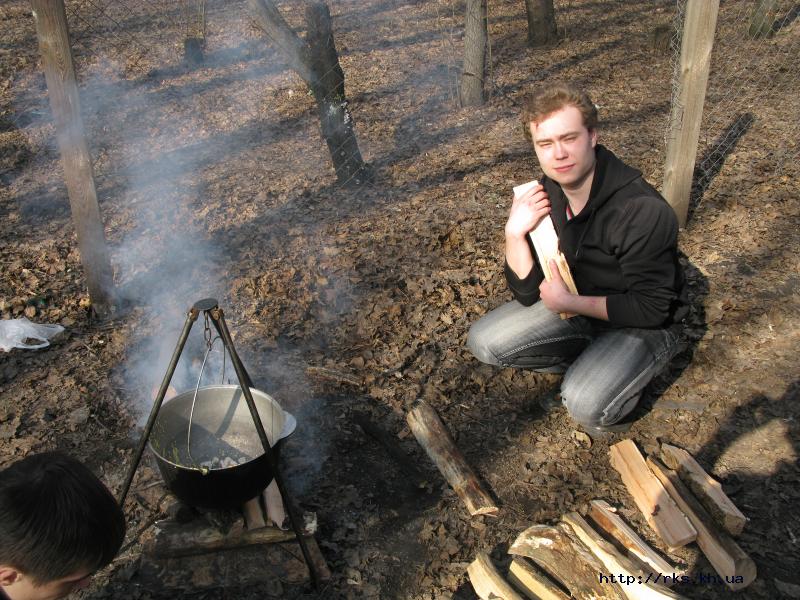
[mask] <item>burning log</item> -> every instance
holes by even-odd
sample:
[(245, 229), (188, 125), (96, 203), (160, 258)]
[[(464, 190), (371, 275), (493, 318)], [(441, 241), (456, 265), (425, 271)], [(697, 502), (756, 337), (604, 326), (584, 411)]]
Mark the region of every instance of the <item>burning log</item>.
[(756, 576), (756, 566), (752, 559), (744, 552), (728, 534), (717, 527), (708, 513), (674, 472), (669, 470), (655, 458), (648, 457), (647, 464), (675, 501), (687, 516), (697, 531), (697, 543), (719, 575), (732, 590), (742, 589), (752, 583)]
[[(650, 546), (646, 544), (632, 528), (628, 526), (609, 504), (602, 500), (592, 500), (589, 515), (596, 524), (628, 550), (628, 554), (636, 558), (649, 568), (655, 573), (667, 573), (671, 574), (675, 572), (674, 568), (656, 553)], [(671, 579), (664, 584), (668, 585), (675, 583)]]
[(284, 504), (276, 482), (273, 480), (264, 491), (263, 495), (266, 511), (267, 520), (280, 529), (284, 530), (289, 529), (285, 526), (286, 514)]
[(617, 576), (622, 584), (621, 591), (628, 600), (655, 600), (678, 599), (683, 597), (660, 585), (651, 583), (648, 575), (641, 570), (629, 559), (618, 552), (615, 547), (605, 540), (575, 511), (562, 516), (562, 520), (570, 526), (576, 535), (591, 551), (604, 566), (603, 572)]
[(570, 526), (563, 522), (555, 527), (539, 525), (531, 526), (519, 535), (509, 550), (510, 554), (527, 557), (531, 559), (544, 570), (568, 589), (574, 598), (593, 598), (597, 600), (625, 600), (620, 584), (610, 579), (601, 581), (599, 575), (607, 572), (603, 565), (575, 535)]
[(406, 417), (413, 434), (459, 497), (465, 504), (471, 516), (480, 515), (496, 515), (498, 509), (457, 447), (448, 431), (433, 408), (423, 401), (419, 401)]
[(260, 497), (256, 495), (256, 497), (248, 501), (242, 506), (242, 510), (247, 530), (253, 530), (265, 527), (266, 523), (260, 501)]
[(479, 552), (475, 560), (469, 565), (467, 570), (470, 580), (478, 596), (483, 600), (495, 599), (510, 600), (523, 600), (521, 596), (506, 582), (494, 566), (489, 557), (485, 552)]
[(650, 472), (644, 459), (633, 441), (628, 438), (610, 447), (610, 463), (619, 472), (626, 487), (648, 523), (670, 548), (677, 548), (695, 540), (697, 536), (697, 532), (655, 476)]
[(513, 559), (510, 567), (509, 576), (510, 581), (523, 591), (527, 596), (533, 600), (568, 600), (569, 598), (553, 581), (538, 569), (529, 561), (518, 556)]
[(266, 527), (251, 530), (245, 529), (241, 522), (226, 533), (202, 521), (191, 523), (179, 523), (171, 521), (156, 522), (156, 535), (146, 547), (145, 552), (152, 557), (162, 559), (199, 555), (248, 546), (290, 541), (296, 539), (293, 531), (283, 531), (276, 528)]
[(708, 474), (686, 450), (667, 444), (661, 444), (661, 454), (662, 460), (667, 467), (676, 471), (681, 479), (691, 490), (709, 512), (731, 535), (736, 536), (740, 535), (747, 521), (747, 517), (739, 510), (724, 492), (720, 484)]

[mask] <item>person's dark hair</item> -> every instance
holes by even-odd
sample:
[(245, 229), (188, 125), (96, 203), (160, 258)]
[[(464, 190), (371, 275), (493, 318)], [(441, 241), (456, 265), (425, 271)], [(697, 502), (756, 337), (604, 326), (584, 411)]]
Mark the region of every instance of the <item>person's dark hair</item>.
[(561, 82), (541, 83), (536, 91), (526, 100), (521, 113), (526, 138), (530, 140), (530, 123), (539, 123), (551, 114), (568, 106), (572, 106), (578, 109), (582, 116), (584, 125), (589, 129), (595, 129), (598, 124), (598, 116), (597, 107), (586, 93), (573, 84)]
[(30, 577), (35, 584), (42, 584), (69, 576), (83, 569), (93, 571), (109, 564), (120, 549), (126, 530), (124, 514), (112, 495), (99, 479), (78, 460), (59, 452), (47, 452), (27, 457), (0, 471), (0, 564), (11, 566)]

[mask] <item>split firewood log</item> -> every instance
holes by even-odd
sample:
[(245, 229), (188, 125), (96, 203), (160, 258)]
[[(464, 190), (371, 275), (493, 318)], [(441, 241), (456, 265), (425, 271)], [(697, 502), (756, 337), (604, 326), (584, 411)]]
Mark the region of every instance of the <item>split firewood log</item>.
[(575, 534), (591, 551), (603, 565), (605, 573), (619, 578), (621, 583), (621, 589), (627, 600), (656, 600), (679, 599), (684, 597), (653, 581), (653, 575), (644, 572), (629, 559), (618, 552), (615, 547), (604, 539), (575, 511), (562, 516), (562, 520), (572, 527)]
[(603, 565), (594, 555), (585, 544), (576, 537), (571, 527), (563, 522), (555, 526), (535, 525), (527, 529), (519, 535), (509, 550), (510, 554), (530, 558), (549, 575), (570, 591), (573, 598), (593, 598), (597, 600), (625, 600), (620, 584), (608, 578), (602, 580), (601, 575), (606, 573)]
[(667, 545), (672, 549), (680, 547), (696, 539), (697, 533), (692, 525), (681, 511), (656, 477), (649, 470), (642, 455), (632, 440), (626, 439), (610, 447), (610, 462), (613, 468), (618, 471), (626, 487), (648, 523)]
[(697, 531), (697, 543), (714, 568), (731, 590), (737, 590), (748, 586), (756, 578), (756, 566), (754, 562), (729, 535), (715, 524), (713, 519), (683, 483), (674, 471), (668, 469), (656, 459), (648, 457), (647, 464), (690, 520)]
[(280, 529), (285, 530), (290, 529), (285, 524), (287, 515), (280, 491), (274, 478), (264, 491), (263, 494), (267, 520)]
[(249, 531), (267, 526), (264, 516), (264, 512), (261, 506), (259, 495), (243, 504), (242, 510), (245, 521), (246, 527)]
[[(578, 292), (567, 261), (565, 256), (559, 249), (559, 241), (550, 216), (546, 215), (539, 222), (529, 235), (545, 278), (548, 282), (552, 280), (550, 260), (554, 260), (562, 279), (572, 294), (577, 296)], [(539, 184), (535, 180), (515, 187), (513, 189), (515, 197), (523, 194), (529, 189)], [(575, 313), (560, 313), (561, 318), (565, 319), (576, 315)]]
[(620, 544), (627, 549), (629, 556), (634, 557), (653, 573), (669, 574), (670, 578), (664, 584), (670, 586), (674, 582), (671, 576), (673, 574), (680, 576), (684, 572), (676, 573), (675, 568), (655, 552), (614, 510), (609, 504), (602, 500), (593, 500), (590, 505), (589, 515), (596, 524)]
[(712, 478), (686, 450), (667, 444), (662, 442), (661, 449), (662, 462), (671, 469), (676, 471), (681, 479), (691, 490), (709, 512), (731, 535), (736, 536), (740, 535), (748, 519), (735, 505), (723, 490), (719, 482)]
[(568, 600), (569, 596), (554, 582), (545, 574), (540, 570), (529, 560), (520, 556), (516, 556), (512, 561), (509, 572), (509, 580), (529, 598), (532, 600)]
[(484, 552), (480, 552), (475, 559), (469, 566), (467, 570), (470, 580), (477, 595), (483, 600), (488, 600), (492, 599), (501, 600), (524, 600), (503, 578), (492, 563), (488, 555)]

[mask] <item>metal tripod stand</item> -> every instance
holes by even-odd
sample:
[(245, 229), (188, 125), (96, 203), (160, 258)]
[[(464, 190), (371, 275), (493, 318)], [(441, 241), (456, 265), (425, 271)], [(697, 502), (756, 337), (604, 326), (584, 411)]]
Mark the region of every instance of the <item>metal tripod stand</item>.
[(215, 299), (208, 298), (196, 302), (189, 311), (175, 349), (160, 387), (129, 469), (118, 500), (119, 504), (123, 506), (137, 468), (170, 384), (179, 359), (182, 353), (192, 327), (202, 312), (210, 319), (230, 357), (242, 391), (278, 488), (282, 496), (292, 529), (295, 534), (315, 588), (320, 589), (320, 576), (312, 559), (295, 511), (294, 505), (286, 487), (278, 464), (277, 455), (272, 449), (251, 392), (252, 381), (236, 351), (222, 310)]

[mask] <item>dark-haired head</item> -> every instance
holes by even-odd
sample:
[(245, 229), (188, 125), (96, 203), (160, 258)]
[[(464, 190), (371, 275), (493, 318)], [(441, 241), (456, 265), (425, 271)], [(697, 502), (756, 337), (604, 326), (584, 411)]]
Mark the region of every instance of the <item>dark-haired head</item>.
[(110, 492), (96, 476), (78, 460), (59, 452), (47, 452), (26, 457), (0, 472), (0, 565), (9, 566), (26, 575), (37, 585), (63, 578), (79, 572), (90, 573), (110, 563), (119, 550), (125, 534), (124, 514)]

